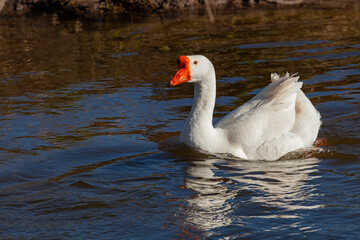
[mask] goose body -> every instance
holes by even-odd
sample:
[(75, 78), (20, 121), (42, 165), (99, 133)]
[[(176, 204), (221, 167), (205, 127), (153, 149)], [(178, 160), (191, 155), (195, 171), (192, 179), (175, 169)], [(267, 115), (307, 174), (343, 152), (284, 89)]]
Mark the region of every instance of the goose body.
[(311, 147), (316, 139), (321, 124), (320, 115), (309, 100), (301, 90), (302, 84), (297, 77), (287, 74), (282, 77), (276, 74), (271, 74), (271, 83), (249, 101), (228, 114), (213, 126), (213, 113), (216, 96), (216, 80), (214, 67), (206, 57), (199, 55), (193, 56), (179, 56), (178, 61), (179, 69), (169, 83), (172, 87), (186, 81), (194, 84), (194, 102), (189, 116), (186, 121), (180, 136), (180, 141), (191, 147), (213, 153), (229, 153), (242, 159), (256, 159), (275, 160), (289, 152), (302, 148)]

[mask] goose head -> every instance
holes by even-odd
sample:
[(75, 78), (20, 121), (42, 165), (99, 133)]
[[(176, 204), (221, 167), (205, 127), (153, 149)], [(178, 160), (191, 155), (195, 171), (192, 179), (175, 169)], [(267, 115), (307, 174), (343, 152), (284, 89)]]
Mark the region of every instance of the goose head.
[(199, 55), (194, 55), (190, 56), (182, 56), (178, 57), (177, 62), (178, 66), (178, 70), (173, 77), (169, 83), (170, 86), (175, 86), (184, 82), (196, 83), (200, 83), (205, 81), (209, 81), (210, 77), (208, 76), (214, 75), (214, 68), (211, 62), (205, 56)]

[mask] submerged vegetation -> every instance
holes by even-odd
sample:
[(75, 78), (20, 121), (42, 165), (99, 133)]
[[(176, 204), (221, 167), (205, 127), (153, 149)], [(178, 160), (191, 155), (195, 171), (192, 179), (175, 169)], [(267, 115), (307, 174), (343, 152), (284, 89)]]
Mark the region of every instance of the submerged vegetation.
[(325, 7), (354, 7), (359, 8), (359, 4), (357, 0), (341, 0), (343, 1), (331, 0), (324, 1), (318, 0), (220, 0), (222, 1), (214, 0), (25, 0), (21, 1), (17, 0), (0, 0), (0, 14), (7, 15), (34, 13), (55, 13), (62, 18), (75, 18), (80, 17), (92, 19), (97, 19), (109, 16), (116, 16), (134, 13), (147, 13), (154, 12), (159, 13), (199, 9), (205, 9), (205, 5), (207, 11), (223, 9), (235, 9), (247, 7), (259, 7), (263, 8), (308, 6)]

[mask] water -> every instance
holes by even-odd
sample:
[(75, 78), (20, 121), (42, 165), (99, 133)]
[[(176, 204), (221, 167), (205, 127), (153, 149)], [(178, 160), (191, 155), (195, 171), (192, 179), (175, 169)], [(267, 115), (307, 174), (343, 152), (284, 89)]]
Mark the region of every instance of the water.
[[(177, 18), (141, 17), (102, 23), (85, 23), (78, 21), (60, 22), (56, 17), (40, 16), (29, 18), (24, 17), (0, 19), (0, 215), (2, 239), (273, 239), (360, 239), (359, 159), (360, 42), (360, 19), (359, 8), (328, 10), (295, 9), (279, 10), (254, 10), (217, 14), (215, 25), (210, 25), (206, 17), (196, 16)], [(183, 54), (202, 54), (211, 59), (215, 66), (218, 80), (215, 120), (245, 102), (269, 83), (270, 73), (298, 72), (304, 84), (303, 89), (321, 114), (323, 123), (319, 136), (327, 141), (322, 151), (299, 154), (273, 162), (240, 160), (228, 156), (212, 155), (196, 152), (177, 143), (176, 139), (191, 107), (193, 92), (191, 84), (183, 84), (175, 88), (168, 88), (167, 84), (177, 69), (176, 57)]]

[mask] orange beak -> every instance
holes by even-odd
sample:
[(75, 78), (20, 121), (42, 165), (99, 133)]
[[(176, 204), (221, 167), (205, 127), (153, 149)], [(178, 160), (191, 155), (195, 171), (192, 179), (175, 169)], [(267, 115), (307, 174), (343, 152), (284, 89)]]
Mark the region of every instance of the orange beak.
[(179, 68), (169, 83), (170, 86), (175, 86), (181, 83), (191, 80), (190, 61), (188, 57), (184, 56), (180, 56), (177, 60), (177, 63)]

